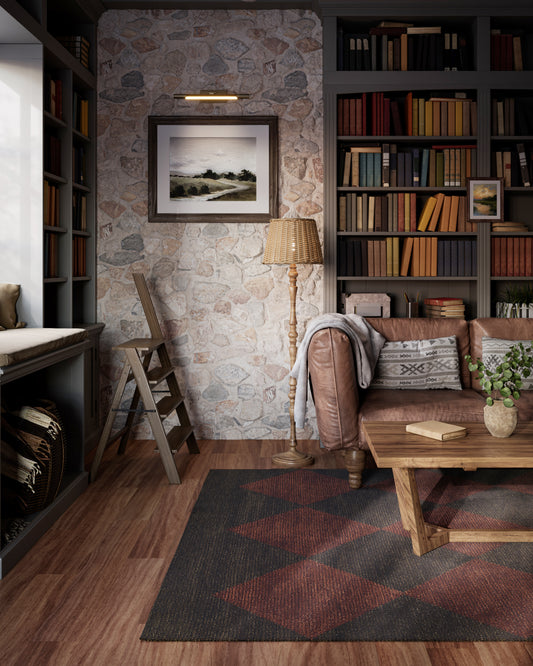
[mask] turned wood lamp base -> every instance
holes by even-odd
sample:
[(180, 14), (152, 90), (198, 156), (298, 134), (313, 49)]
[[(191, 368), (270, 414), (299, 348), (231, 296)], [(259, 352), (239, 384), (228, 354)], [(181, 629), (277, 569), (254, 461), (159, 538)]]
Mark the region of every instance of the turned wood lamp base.
[(272, 457), (272, 462), (276, 465), (286, 467), (302, 467), (314, 464), (314, 457), (292, 448), (282, 453), (276, 454)]

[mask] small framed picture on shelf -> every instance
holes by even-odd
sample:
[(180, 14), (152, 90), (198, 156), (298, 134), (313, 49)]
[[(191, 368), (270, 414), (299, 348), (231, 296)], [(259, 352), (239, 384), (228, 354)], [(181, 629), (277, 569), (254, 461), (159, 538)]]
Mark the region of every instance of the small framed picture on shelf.
[(472, 222), (497, 222), (503, 220), (503, 178), (478, 177), (467, 179), (468, 220)]

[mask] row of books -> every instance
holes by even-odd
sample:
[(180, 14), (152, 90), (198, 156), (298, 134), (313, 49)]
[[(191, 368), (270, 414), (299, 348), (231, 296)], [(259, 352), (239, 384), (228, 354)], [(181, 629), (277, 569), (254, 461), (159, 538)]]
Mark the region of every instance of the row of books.
[(390, 96), (380, 92), (375, 92), (339, 98), (337, 108), (338, 135), (343, 136), (472, 136), (477, 134), (477, 101), (467, 98), (465, 93), (458, 92), (453, 95), (435, 94), (428, 98), (417, 96), (411, 91), (404, 96)]
[(44, 138), (43, 149), (44, 154), (43, 157), (44, 171), (59, 176), (61, 175), (61, 140), (54, 135), (50, 134), (45, 134)]
[(72, 198), (73, 203), (72, 210), (72, 229), (74, 230), (87, 231), (87, 196), (80, 192), (74, 191)]
[(533, 276), (533, 237), (502, 237), (498, 236), (491, 238), (491, 274), (496, 277), (502, 276), (507, 277), (528, 276)]
[(450, 239), (443, 239), (435, 237), (411, 236), (404, 240), (403, 244), (400, 271), (400, 276), (427, 277), (472, 277), (477, 275), (477, 244), (475, 240)]
[(58, 119), (63, 119), (63, 85), (61, 80), (52, 78), (50, 74), (46, 73), (44, 77), (44, 109), (49, 112)]
[(529, 148), (527, 152), (524, 143), (518, 143), (514, 149), (500, 150), (494, 151), (492, 156), (493, 160), (493, 171), (498, 178), (502, 178), (505, 187), (519, 187), (517, 186), (531, 187), (530, 173), (533, 168), (533, 150)]
[(465, 304), (461, 298), (444, 297), (436, 298), (424, 298), (424, 313), (426, 317), (435, 318), (457, 318), (464, 319), (465, 315)]
[(89, 101), (81, 96), (76, 92), (73, 93), (73, 127), (86, 136), (89, 136)]
[(455, 195), (448, 196), (441, 193), (437, 193), (427, 198), (425, 202), (418, 220), (417, 230), (421, 232), (434, 232), (477, 231), (477, 222), (467, 221), (467, 201), (465, 196)]
[(47, 226), (59, 226), (60, 222), (59, 187), (50, 183), (45, 179), (43, 183), (43, 223)]
[(84, 36), (78, 35), (70, 35), (66, 36), (61, 36), (57, 38), (59, 42), (63, 44), (67, 49), (76, 59), (80, 61), (83, 66), (89, 69), (89, 63), (90, 43)]
[(528, 97), (504, 97), (504, 98), (492, 98), (491, 131), (493, 136), (528, 136), (533, 135), (533, 99)]
[(523, 71), (523, 54), (522, 35), (498, 29), (491, 29), (491, 70), (500, 71)]
[(446, 195), (437, 192), (426, 200), (419, 215), (417, 215), (417, 198), (414, 192), (393, 192), (382, 195), (347, 193), (339, 196), (338, 222), (338, 232), (370, 232), (374, 231), (401, 232), (425, 231), (432, 232), (477, 232), (477, 223), (467, 220), (467, 204), (465, 195)]
[(400, 25), (377, 26), (364, 32), (355, 32), (346, 30), (340, 25), (338, 37), (338, 70), (359, 71), (418, 71), (422, 70), (437, 71), (467, 70), (469, 61), (465, 37), (459, 33), (444, 31), (441, 26), (417, 26), (404, 24)]
[(72, 239), (73, 245), (73, 277), (82, 277), (86, 275), (86, 238), (77, 236)]
[(43, 261), (44, 264), (43, 269), (45, 278), (53, 278), (58, 277), (58, 247), (59, 239), (57, 233), (44, 232)]
[(477, 175), (477, 149), (475, 145), (433, 145), (427, 148), (410, 147), (399, 150), (396, 144), (385, 143), (381, 145), (352, 146), (344, 152), (338, 151), (342, 162), (339, 166), (339, 172), (342, 176), (341, 186), (346, 187), (466, 187), (467, 178)]
[(357, 277), (470, 277), (477, 275), (477, 245), (475, 240), (441, 239), (434, 236), (410, 236), (404, 239), (397, 236), (391, 236), (381, 240), (361, 239), (338, 239), (338, 275), (344, 278)]

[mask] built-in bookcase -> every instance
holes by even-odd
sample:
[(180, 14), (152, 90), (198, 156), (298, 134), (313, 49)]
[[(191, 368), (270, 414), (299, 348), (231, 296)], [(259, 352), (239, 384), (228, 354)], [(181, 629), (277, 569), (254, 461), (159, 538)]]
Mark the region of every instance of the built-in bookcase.
[[(391, 315), (405, 316), (405, 299), (451, 296), (464, 299), (467, 318), (496, 315), (496, 302), (511, 285), (533, 283), (533, 274), (523, 256), (510, 253), (516, 248), (523, 255), (533, 241), (533, 191), (529, 178), (533, 177), (532, 80), (533, 8), (522, 1), (503, 8), (495, 2), (443, 3), (375, 4), (355, 7), (349, 2), (320, 3), (324, 25), (325, 163), (325, 310), (342, 312), (343, 294), (384, 292), (391, 296)], [(490, 223), (472, 222), (467, 218), (467, 182), (469, 177), (502, 177), (504, 181), (504, 220), (520, 222), (524, 225), (519, 232), (493, 231)], [(495, 251), (505, 243), (506, 260), (512, 264), (512, 272), (497, 274)]]
[(1, 376), (2, 409), (41, 399), (52, 400), (57, 406), (65, 423), (67, 459), (58, 496), (42, 510), (25, 517), (13, 533), (11, 526), (17, 524), (18, 517), (3, 495), (0, 499), (0, 519), (3, 537), (0, 546), (0, 578), (10, 569), (86, 487), (85, 455), (94, 445), (99, 432), (98, 357), (98, 337), (103, 326), (96, 323), (95, 218), (95, 42), (97, 17), (105, 8), (96, 0), (0, 0), (0, 77), (4, 115), (10, 121), (3, 126), (0, 147), (3, 160), (0, 178), (2, 187), (2, 247), (0, 281), (21, 284), (21, 294), (17, 306), (19, 318), (31, 327), (86, 327), (89, 334), (88, 340), (6, 368)]

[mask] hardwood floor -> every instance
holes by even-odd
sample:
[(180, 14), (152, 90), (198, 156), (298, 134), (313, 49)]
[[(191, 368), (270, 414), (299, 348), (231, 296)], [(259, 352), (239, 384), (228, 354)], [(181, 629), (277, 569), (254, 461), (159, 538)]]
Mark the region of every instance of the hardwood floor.
[[(370, 666), (406, 665), (525, 666), (533, 664), (533, 645), (529, 643), (224, 643), (145, 643), (138, 639), (207, 473), (212, 468), (271, 468), (271, 454), (287, 449), (285, 443), (271, 440), (251, 441), (200, 441), (200, 455), (192, 456), (185, 451), (177, 456), (182, 485), (170, 487), (152, 441), (131, 442), (124, 456), (116, 456), (114, 448), (105, 455), (95, 482), (40, 540), (32, 550), (0, 583), (0, 662), (5, 666), (137, 665), (216, 666), (220, 665), (281, 666), (309, 666), (347, 664)], [(321, 452), (316, 442), (301, 442), (299, 448), (316, 456), (315, 466), (343, 467), (341, 455)]]

